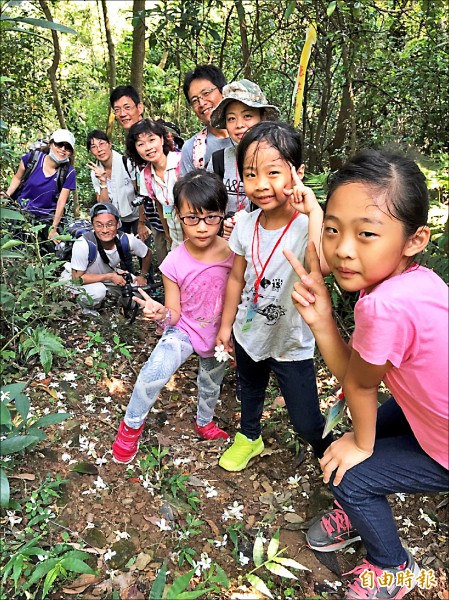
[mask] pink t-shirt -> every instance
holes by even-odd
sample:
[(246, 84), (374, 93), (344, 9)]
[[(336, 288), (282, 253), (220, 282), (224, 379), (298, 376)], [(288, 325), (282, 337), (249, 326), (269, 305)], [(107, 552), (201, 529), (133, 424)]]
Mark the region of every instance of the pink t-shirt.
[(431, 270), (421, 266), (413, 267), (407, 271), (383, 282), (368, 294), (362, 292), (354, 310), (355, 326), (352, 345), (365, 361), (377, 365), (383, 365), (389, 360), (393, 365), (385, 377), (385, 382), (395, 399), (402, 409), (419, 443), (425, 452), (446, 468), (449, 466), (448, 421), (448, 290), (446, 284)]
[(211, 264), (203, 263), (192, 257), (185, 246), (185, 241), (169, 253), (160, 266), (161, 272), (168, 278), (176, 283), (180, 287), (181, 317), (175, 326), (187, 334), (196, 353), (203, 357), (209, 357), (214, 355), (215, 341), (220, 325), (227, 281), (233, 264), (234, 256), (233, 252), (224, 262)]

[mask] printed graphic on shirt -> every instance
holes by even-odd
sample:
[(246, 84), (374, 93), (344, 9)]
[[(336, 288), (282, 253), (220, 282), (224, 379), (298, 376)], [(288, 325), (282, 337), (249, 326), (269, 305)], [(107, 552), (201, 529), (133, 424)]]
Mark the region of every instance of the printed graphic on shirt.
[[(287, 313), (286, 308), (279, 304), (278, 298), (283, 284), (283, 280), (279, 278), (274, 278), (270, 280), (265, 277), (260, 281), (259, 293), (259, 297), (256, 308), (257, 313), (265, 318), (264, 324), (271, 326), (275, 325), (279, 320), (283, 316)], [(250, 294), (246, 299), (246, 304), (250, 305), (255, 293), (254, 287), (252, 287)], [(265, 303), (269, 300), (269, 304)]]
[(223, 277), (211, 275), (210, 270), (199, 274), (188, 286), (188, 293), (184, 293), (182, 311), (186, 318), (197, 321), (202, 328), (215, 323), (220, 319), (222, 312), (224, 299), (223, 290)]

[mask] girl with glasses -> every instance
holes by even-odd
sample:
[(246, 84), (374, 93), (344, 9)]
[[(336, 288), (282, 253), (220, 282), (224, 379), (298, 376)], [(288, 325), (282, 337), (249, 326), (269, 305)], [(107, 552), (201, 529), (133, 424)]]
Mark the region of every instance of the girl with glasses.
[(173, 189), (176, 214), (180, 219), (186, 240), (168, 254), (160, 267), (163, 277), (165, 297), (165, 306), (153, 300), (145, 292), (139, 291), (144, 299), (136, 298), (137, 302), (142, 305), (144, 316), (156, 322), (163, 335), (138, 376), (124, 419), (120, 424), (118, 434), (112, 446), (113, 456), (117, 463), (129, 463), (137, 453), (147, 414), (156, 401), (161, 390), (181, 365), (194, 353), (199, 355), (198, 386), (198, 404), (195, 429), (200, 439), (228, 439), (228, 434), (215, 424), (213, 417), (226, 365), (214, 357), (215, 338), (220, 325), (226, 284), (232, 267), (234, 256), (225, 240), (220, 236), (227, 200), (226, 188), (215, 174), (196, 169), (178, 180)]

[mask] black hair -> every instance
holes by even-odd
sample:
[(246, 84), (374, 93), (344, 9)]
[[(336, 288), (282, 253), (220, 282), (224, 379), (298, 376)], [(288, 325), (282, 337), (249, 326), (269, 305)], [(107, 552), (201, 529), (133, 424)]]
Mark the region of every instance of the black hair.
[(173, 188), (174, 204), (178, 213), (183, 200), (187, 202), (191, 205), (195, 212), (211, 211), (217, 211), (225, 215), (228, 198), (227, 192), (222, 180), (219, 176), (214, 173), (206, 171), (203, 169), (194, 169), (178, 179)]
[(424, 175), (415, 162), (401, 155), (370, 149), (365, 149), (349, 160), (335, 173), (328, 178), (328, 190), (325, 211), (332, 194), (342, 185), (353, 183), (359, 183), (365, 185), (373, 191), (374, 195), (382, 199), (390, 215), (400, 221), (404, 227), (404, 234), (406, 238), (413, 234), (421, 227), (427, 224), (429, 205), (429, 195)]
[(184, 77), (183, 86), (183, 91), (188, 103), (190, 103), (189, 94), (189, 90), (192, 83), (195, 79), (204, 79), (209, 81), (222, 92), (223, 87), (226, 85), (227, 81), (221, 69), (215, 65), (209, 64), (204, 65), (197, 65), (195, 69), (186, 73)]
[(111, 92), (110, 97), (110, 104), (113, 109), (115, 103), (121, 98), (125, 96), (130, 98), (137, 106), (141, 101), (139, 95), (137, 91), (133, 86), (129, 85), (123, 85), (117, 87)]
[(112, 143), (111, 142), (109, 138), (106, 133), (106, 132), (96, 129), (98, 130), (93, 130), (88, 133), (86, 140), (86, 144), (87, 150), (91, 151), (90, 150), (91, 144), (93, 139), (104, 140), (108, 142), (108, 143)]
[(284, 161), (294, 166), (297, 171), (303, 163), (303, 139), (301, 133), (290, 125), (286, 123), (278, 121), (261, 121), (252, 127), (247, 131), (237, 147), (236, 157), (239, 174), (241, 179), (243, 179), (243, 168), (245, 156), (250, 145), (254, 142), (265, 142), (270, 146), (277, 150)]
[(154, 134), (163, 138), (163, 152), (166, 156), (170, 150), (170, 146), (167, 135), (166, 129), (161, 125), (150, 119), (143, 119), (132, 125), (128, 132), (126, 139), (126, 145), (127, 155), (138, 165), (143, 165), (147, 163), (139, 154), (136, 149), (136, 143), (140, 134)]

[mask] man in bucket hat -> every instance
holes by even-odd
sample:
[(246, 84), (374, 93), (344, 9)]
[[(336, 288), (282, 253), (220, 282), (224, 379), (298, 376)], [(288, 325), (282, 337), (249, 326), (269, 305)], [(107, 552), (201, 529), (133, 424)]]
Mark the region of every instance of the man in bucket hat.
[[(82, 287), (71, 286), (72, 290), (79, 294), (78, 300), (83, 309), (84, 314), (94, 314), (92, 309), (100, 308), (107, 294), (118, 297), (122, 297), (122, 288), (133, 279), (135, 284), (142, 286), (146, 285), (152, 257), (151, 250), (141, 241), (133, 235), (118, 231), (120, 224), (120, 218), (117, 208), (110, 203), (97, 203), (90, 210), (93, 231), (84, 233), (73, 245), (71, 264), (67, 263), (65, 271), (71, 272), (72, 281), (81, 280)], [(142, 260), (142, 273), (134, 278), (130, 274), (133, 255), (139, 256)]]
[[(223, 181), (228, 193), (227, 213), (235, 213), (241, 210), (249, 210), (250, 206), (243, 189), (243, 183), (240, 179), (237, 168), (236, 159), (236, 148), (248, 129), (262, 120), (277, 120), (279, 113), (278, 108), (269, 103), (258, 85), (246, 79), (242, 79), (224, 86), (222, 99), (212, 112), (211, 117), (211, 125), (218, 129), (226, 128), (232, 143), (230, 147), (214, 152), (206, 170), (217, 173)], [(229, 238), (230, 232), (225, 223), (225, 238)]]

